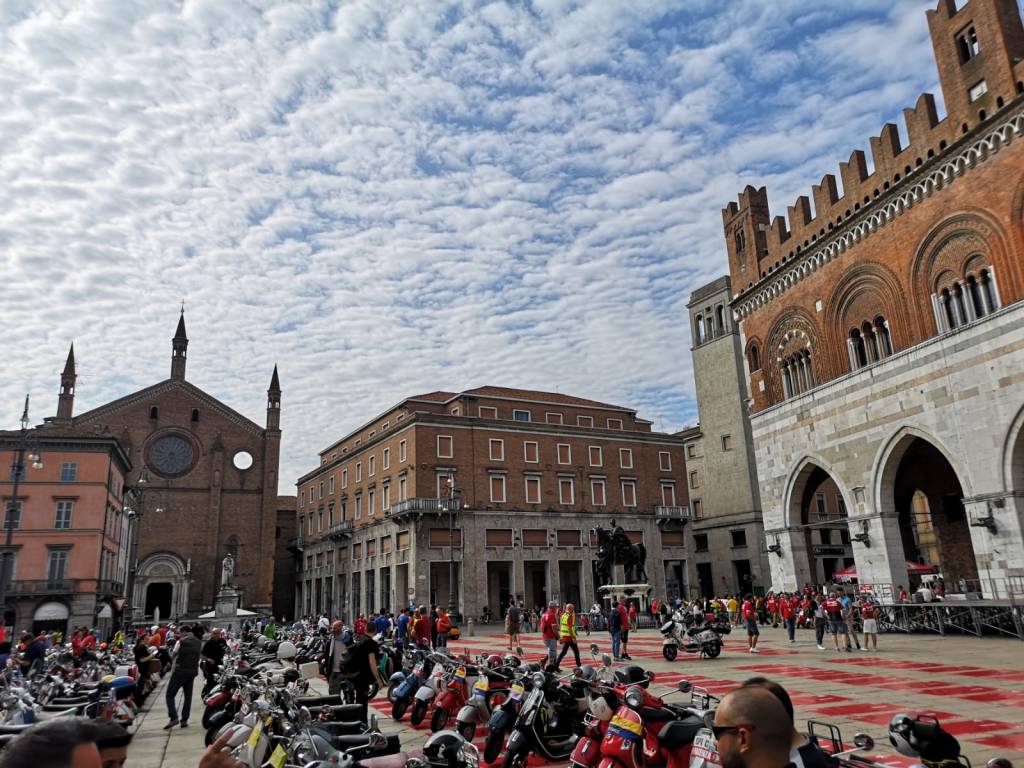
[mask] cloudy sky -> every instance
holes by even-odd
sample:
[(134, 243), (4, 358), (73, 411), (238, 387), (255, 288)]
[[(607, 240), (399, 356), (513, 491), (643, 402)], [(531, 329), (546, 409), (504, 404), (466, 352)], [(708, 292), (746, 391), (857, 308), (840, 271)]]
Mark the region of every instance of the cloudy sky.
[(190, 380), (260, 423), (272, 365), (279, 363), (284, 394), (282, 492), (316, 463), (316, 451), (407, 394), (491, 384), (553, 390), (634, 406), (658, 428), (672, 431), (696, 420), (685, 304), (691, 290), (726, 271), (719, 210), (747, 183), (768, 185), (773, 212), (779, 212), (915, 100), (938, 85), (924, 13), (936, 0), (770, 0), (542, 0), (486, 3), (425, 0), (278, 3), (223, 0), (55, 2), (0, 0), (0, 301), (6, 326), (0, 340), (0, 427), (15, 427), (25, 391), (33, 393), (35, 421), (54, 413), (59, 372), (72, 339), (79, 359), (78, 412), (165, 378), (180, 301), (186, 301)]

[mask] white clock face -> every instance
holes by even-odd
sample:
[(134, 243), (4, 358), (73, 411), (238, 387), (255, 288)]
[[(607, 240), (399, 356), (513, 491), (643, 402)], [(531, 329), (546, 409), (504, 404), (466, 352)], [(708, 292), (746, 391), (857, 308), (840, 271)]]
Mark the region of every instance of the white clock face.
[(176, 476), (184, 473), (192, 466), (193, 456), (193, 448), (189, 441), (179, 436), (169, 435), (158, 439), (153, 445), (150, 451), (150, 464), (154, 470), (165, 476)]
[(233, 461), (233, 465), (240, 470), (245, 470), (250, 468), (253, 464), (253, 457), (249, 452), (242, 450), (234, 454)]

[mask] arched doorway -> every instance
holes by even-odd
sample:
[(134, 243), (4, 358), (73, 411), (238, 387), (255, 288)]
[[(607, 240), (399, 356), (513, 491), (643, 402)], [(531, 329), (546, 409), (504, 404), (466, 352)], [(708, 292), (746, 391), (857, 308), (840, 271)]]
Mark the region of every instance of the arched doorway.
[(794, 476), (789, 496), (788, 524), (790, 528), (793, 565), (797, 578), (797, 588), (807, 583), (820, 585), (831, 581), (834, 572), (854, 563), (848, 525), (846, 499), (835, 479), (826, 468), (812, 459), (807, 459)]
[(145, 607), (144, 612), (146, 616), (151, 616), (158, 609), (161, 618), (166, 619), (170, 617), (173, 603), (173, 585), (169, 582), (155, 582), (147, 585), (145, 597)]
[(962, 580), (976, 582), (978, 573), (969, 524), (963, 502), (964, 492), (957, 472), (944, 453), (928, 440), (918, 435), (908, 434), (902, 437), (891, 452), (882, 475), (881, 500), (883, 512), (895, 513), (906, 560), (934, 567), (950, 586)]

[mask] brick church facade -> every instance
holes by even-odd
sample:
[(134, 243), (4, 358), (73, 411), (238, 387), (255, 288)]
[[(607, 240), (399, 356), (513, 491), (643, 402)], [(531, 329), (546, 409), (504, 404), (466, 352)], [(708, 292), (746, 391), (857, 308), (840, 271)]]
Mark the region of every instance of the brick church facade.
[(896, 125), (888, 124), (871, 140), (872, 172), (859, 149), (840, 165), (841, 189), (830, 173), (781, 215), (770, 219), (766, 190), (749, 186), (722, 211), (733, 293), (730, 306), (740, 324), (750, 390), (751, 423), (774, 586), (788, 588), (821, 580), (814, 568), (818, 528), (835, 522), (819, 518), (818, 491), (829, 483), (847, 520), (859, 580), (887, 586), (908, 584), (908, 560), (929, 565), (963, 591), (997, 595), (1024, 581), (1024, 178), (1024, 29), (1016, 0), (942, 0), (927, 14), (947, 115), (940, 121), (934, 97), (925, 93), (904, 115), (909, 142), (903, 147)]
[(134, 554), (135, 572), (128, 575), (129, 605), (136, 620), (149, 619), (157, 608), (162, 620), (198, 614), (211, 608), (220, 582), (221, 564), (228, 551), (235, 556), (234, 582), (246, 608), (270, 611), (273, 590), (280, 439), (281, 393), (276, 366), (269, 386), (265, 426), (254, 422), (185, 380), (188, 340), (182, 314), (172, 344), (171, 375), (167, 379), (79, 415), (73, 415), (75, 377), (64, 372), (57, 415), (40, 429), (115, 437), (133, 465), (125, 483), (140, 497)]

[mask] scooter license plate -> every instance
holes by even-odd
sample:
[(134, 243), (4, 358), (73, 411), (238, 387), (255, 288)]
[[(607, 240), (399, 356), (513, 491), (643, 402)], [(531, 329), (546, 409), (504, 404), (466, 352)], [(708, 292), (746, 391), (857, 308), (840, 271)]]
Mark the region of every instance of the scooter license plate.
[(524, 686), (520, 684), (516, 683), (511, 686), (509, 695), (509, 699), (514, 701), (518, 701), (522, 699), (524, 691)]

